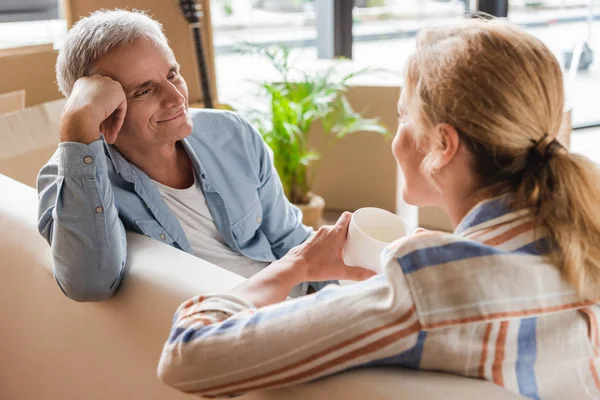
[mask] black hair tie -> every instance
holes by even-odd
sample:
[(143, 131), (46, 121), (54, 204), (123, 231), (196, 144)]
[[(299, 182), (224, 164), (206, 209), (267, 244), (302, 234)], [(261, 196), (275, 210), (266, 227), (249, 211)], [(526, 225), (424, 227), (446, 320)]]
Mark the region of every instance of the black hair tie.
[(548, 133), (545, 133), (540, 139), (536, 141), (531, 139), (533, 145), (529, 151), (528, 159), (536, 163), (547, 163), (558, 152), (562, 150), (567, 150), (564, 146), (554, 138), (550, 141), (547, 141)]

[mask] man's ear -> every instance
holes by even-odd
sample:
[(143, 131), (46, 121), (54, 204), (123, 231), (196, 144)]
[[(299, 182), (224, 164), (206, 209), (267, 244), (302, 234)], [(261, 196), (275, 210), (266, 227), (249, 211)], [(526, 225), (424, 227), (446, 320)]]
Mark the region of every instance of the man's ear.
[(439, 136), (441, 147), (439, 150), (441, 154), (439, 160), (438, 168), (442, 168), (450, 163), (454, 158), (459, 149), (461, 139), (456, 129), (452, 126), (446, 123), (439, 123), (435, 128)]

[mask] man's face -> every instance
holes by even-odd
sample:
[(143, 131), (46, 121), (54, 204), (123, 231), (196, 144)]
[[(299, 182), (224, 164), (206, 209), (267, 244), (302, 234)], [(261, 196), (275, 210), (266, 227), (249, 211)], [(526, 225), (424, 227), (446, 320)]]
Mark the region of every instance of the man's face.
[(192, 122), (188, 112), (188, 93), (185, 81), (179, 74), (179, 67), (175, 60), (165, 54), (150, 39), (142, 38), (128, 46), (116, 49), (96, 61), (95, 66), (103, 74), (121, 83), (127, 98), (127, 110), (123, 126), (117, 138), (115, 145), (119, 148), (125, 149), (134, 146), (139, 149), (157, 147), (175, 142), (188, 136), (192, 129)]

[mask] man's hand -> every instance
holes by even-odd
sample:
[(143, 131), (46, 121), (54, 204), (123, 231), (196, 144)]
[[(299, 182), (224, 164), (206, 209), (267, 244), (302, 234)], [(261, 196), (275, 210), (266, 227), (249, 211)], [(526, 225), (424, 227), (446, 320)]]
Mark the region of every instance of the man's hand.
[(125, 117), (127, 106), (126, 96), (120, 83), (108, 77), (97, 75), (89, 77), (83, 77), (77, 80), (63, 110), (61, 125), (61, 142), (76, 142), (89, 144), (99, 139), (102, 132), (108, 144), (114, 143), (121, 128)]

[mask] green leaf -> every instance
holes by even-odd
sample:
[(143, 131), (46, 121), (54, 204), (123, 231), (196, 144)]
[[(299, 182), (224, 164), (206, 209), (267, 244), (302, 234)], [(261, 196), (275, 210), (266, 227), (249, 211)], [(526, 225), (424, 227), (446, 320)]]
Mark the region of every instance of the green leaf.
[[(348, 81), (357, 76), (376, 72), (376, 69), (364, 68), (337, 78), (337, 63), (325, 69), (314, 71), (295, 69), (291, 49), (282, 46), (266, 47), (247, 45), (241, 47), (243, 52), (264, 58), (279, 73), (280, 77), (267, 81), (256, 82), (260, 97), (268, 100), (264, 107), (253, 107), (245, 113), (273, 152), (273, 161), (282, 183), (284, 191), (289, 200), (293, 202), (306, 201), (312, 180), (308, 176), (308, 166), (315, 173), (320, 155), (317, 151), (308, 149), (310, 131), (314, 122), (321, 121), (325, 133), (331, 142), (360, 131), (369, 131), (379, 134), (389, 135), (388, 131), (375, 119), (366, 119), (353, 109), (345, 95), (348, 88)], [(291, 79), (299, 76), (299, 80)]]
[(300, 160), (300, 163), (305, 166), (310, 166), (310, 164), (314, 161), (318, 160), (320, 157), (319, 153), (315, 151), (309, 151), (302, 156)]
[(390, 132), (383, 126), (379, 123), (377, 119), (368, 119), (356, 118), (347, 121), (342, 125), (334, 127), (333, 131), (338, 139), (340, 139), (350, 134), (358, 132), (372, 132), (380, 134), (386, 136), (391, 136)]

